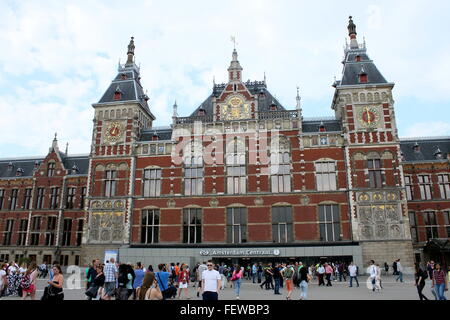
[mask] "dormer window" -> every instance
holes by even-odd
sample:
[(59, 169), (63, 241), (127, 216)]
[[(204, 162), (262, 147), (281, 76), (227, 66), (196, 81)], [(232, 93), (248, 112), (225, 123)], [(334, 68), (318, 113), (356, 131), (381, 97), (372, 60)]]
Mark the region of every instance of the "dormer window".
[(124, 73), (122, 73), (121, 76), (121, 80), (126, 80), (127, 79), (127, 75)]
[(437, 160), (439, 160), (443, 159), (443, 154), (441, 150), (439, 149), (441, 148), (438, 148), (435, 153), (434, 155)]
[(362, 60), (361, 56), (359, 55), (357, 55), (356, 58), (356, 62), (361, 62)]
[(366, 83), (368, 82), (368, 78), (367, 74), (360, 74), (359, 77), (359, 82), (362, 83)]
[(157, 133), (156, 132), (153, 134), (152, 141), (158, 141), (159, 139), (159, 137)]
[(39, 161), (35, 161), (34, 166), (34, 170), (38, 170), (38, 169), (40, 165)]
[(273, 104), (270, 106), (270, 110), (273, 111), (277, 111), (278, 109), (277, 105)]
[(72, 168), (72, 174), (75, 175), (79, 173), (79, 169), (75, 163)]
[(325, 125), (322, 123), (324, 122), (322, 122), (319, 127), (319, 132), (326, 132), (327, 131)]
[(198, 116), (205, 116), (206, 114), (206, 113), (204, 109), (200, 109), (198, 112)]
[(16, 176), (18, 176), (19, 177), (23, 175), (24, 171), (22, 168), (18, 168), (16, 172)]
[(8, 171), (12, 171), (14, 167), (14, 166), (12, 162), (9, 162), (8, 165)]
[(118, 86), (115, 91), (114, 96), (114, 100), (117, 101), (122, 99), (122, 94), (123, 94), (119, 86)]
[(416, 143), (413, 148), (414, 152), (419, 153), (420, 151), (420, 147), (418, 143), (416, 141)]

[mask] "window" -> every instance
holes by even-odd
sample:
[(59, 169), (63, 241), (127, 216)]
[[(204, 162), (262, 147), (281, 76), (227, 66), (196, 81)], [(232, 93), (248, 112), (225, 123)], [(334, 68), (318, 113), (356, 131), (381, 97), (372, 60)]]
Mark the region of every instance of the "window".
[(340, 236), (340, 214), (338, 205), (320, 205), (319, 208), (319, 218), (320, 236), (320, 240), (326, 242), (333, 242), (340, 241), (341, 237)]
[(245, 146), (244, 142), (239, 140), (236, 137), (235, 140), (227, 146), (226, 168), (227, 172), (227, 194), (246, 194), (246, 163)]
[(31, 240), (30, 245), (35, 246), (39, 245), (39, 241), (41, 224), (41, 217), (34, 217), (32, 218), (31, 233)]
[(69, 256), (67, 255), (61, 255), (60, 258), (60, 265), (63, 266), (67, 266), (69, 265), (68, 261), (69, 263)]
[(62, 246), (70, 246), (71, 244), (72, 226), (72, 219), (64, 219), (63, 227)]
[(447, 237), (450, 238), (450, 211), (445, 211), (444, 214), (444, 221), (447, 234)]
[(47, 246), (51, 246), (55, 245), (55, 235), (56, 229), (57, 217), (48, 217), (47, 220), (47, 229), (45, 235), (45, 245)]
[(28, 227), (28, 221), (27, 219), (24, 219), (20, 220), (20, 228), (19, 228), (17, 244), (19, 246), (25, 246), (26, 244), (26, 239)]
[(184, 179), (185, 187), (185, 195), (203, 195), (203, 180), (204, 174), (203, 161), (203, 157), (189, 157), (185, 159)]
[(149, 170), (144, 170), (143, 187), (143, 196), (146, 197), (156, 197), (160, 196), (161, 190), (161, 174), (162, 170), (160, 169), (151, 169)]
[(274, 243), (287, 243), (293, 241), (293, 226), (292, 207), (272, 207), (272, 237)]
[(407, 199), (408, 201), (412, 201), (413, 199), (413, 188), (411, 176), (405, 176), (405, 181), (406, 189)]
[(28, 210), (31, 209), (31, 205), (32, 189), (27, 189), (25, 190), (24, 201), (23, 206), (24, 210)]
[(426, 225), (425, 229), (426, 227), (427, 240), (440, 238), (439, 237), (438, 232), (438, 227), (437, 223), (436, 214), (435, 212), (424, 212), (424, 224)]
[(76, 236), (77, 236), (76, 242), (76, 246), (78, 246), (78, 247), (82, 245), (82, 240), (84, 224), (84, 220), (80, 219), (79, 221), (78, 219), (78, 227)]
[(17, 206), (18, 194), (19, 190), (17, 189), (12, 189), (11, 194), (10, 205), (9, 209), (11, 210), (15, 210)]
[(184, 209), (183, 214), (183, 243), (192, 244), (201, 243), (202, 241), (202, 209)]
[(36, 209), (43, 209), (44, 201), (45, 189), (43, 188), (38, 188), (37, 192)]
[(56, 163), (53, 162), (48, 164), (48, 177), (53, 177), (55, 174)]
[(59, 206), (58, 202), (59, 198), (59, 188), (57, 187), (53, 187), (55, 188), (51, 188), (50, 202), (50, 206), (49, 209), (57, 209)]
[(336, 166), (335, 162), (317, 162), (315, 165), (316, 169), (317, 189), (319, 191), (332, 191), (337, 190)]
[(430, 176), (426, 175), (420, 175), (418, 176), (419, 182), (419, 186), (422, 200), (430, 200), (432, 199), (431, 188)]
[(74, 207), (75, 196), (76, 192), (76, 188), (70, 187), (68, 188), (67, 189), (67, 195), (66, 208), (69, 209), (73, 209)]
[(85, 199), (87, 193), (87, 189), (88, 188), (84, 187), (82, 189), (80, 201), (80, 209), (84, 209), (84, 205)]
[(4, 233), (3, 245), (7, 246), (11, 245), (12, 234), (13, 232), (14, 220), (6, 220), (5, 232)]
[(106, 171), (105, 190), (105, 196), (108, 197), (114, 197), (116, 194), (116, 185), (117, 171), (113, 170), (108, 170), (110, 171)]
[(450, 199), (450, 185), (449, 176), (448, 174), (444, 174), (442, 175), (438, 175), (438, 180), (441, 197), (443, 199)]
[(291, 164), (290, 157), (289, 153), (272, 153), (271, 156), (271, 186), (272, 192), (277, 193), (291, 192)]
[(369, 180), (370, 189), (371, 188), (382, 188), (382, 179), (381, 160), (379, 159), (370, 159), (372, 160), (368, 160)]
[(142, 213), (141, 237), (141, 243), (146, 244), (153, 244), (159, 242), (159, 234), (160, 214), (159, 210), (154, 209), (152, 210), (143, 210)]
[(416, 212), (409, 212), (409, 217), (411, 230), (411, 234), (413, 242), (419, 242), (417, 228)]
[(5, 191), (4, 189), (0, 189), (0, 210), (4, 209), (3, 208), (3, 204), (4, 200)]
[(247, 208), (227, 208), (227, 243), (237, 244), (246, 243), (247, 241)]

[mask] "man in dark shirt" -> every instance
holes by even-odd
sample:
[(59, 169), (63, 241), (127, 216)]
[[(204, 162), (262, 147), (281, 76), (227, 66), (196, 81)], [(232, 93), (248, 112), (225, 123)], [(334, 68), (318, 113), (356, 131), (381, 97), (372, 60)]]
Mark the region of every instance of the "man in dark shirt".
[(272, 268), (273, 272), (273, 278), (275, 282), (274, 294), (276, 295), (280, 295), (281, 294), (279, 291), (280, 287), (280, 283), (281, 277), (280, 268), (278, 264)]

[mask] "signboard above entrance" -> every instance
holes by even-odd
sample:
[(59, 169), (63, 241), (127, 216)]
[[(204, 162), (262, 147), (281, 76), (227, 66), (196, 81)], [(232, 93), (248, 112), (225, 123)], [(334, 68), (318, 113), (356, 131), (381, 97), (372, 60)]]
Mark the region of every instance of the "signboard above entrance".
[(220, 257), (240, 257), (273, 256), (280, 256), (281, 252), (277, 249), (263, 250), (241, 249), (222, 250), (214, 249), (209, 250), (201, 250), (200, 253), (201, 256)]

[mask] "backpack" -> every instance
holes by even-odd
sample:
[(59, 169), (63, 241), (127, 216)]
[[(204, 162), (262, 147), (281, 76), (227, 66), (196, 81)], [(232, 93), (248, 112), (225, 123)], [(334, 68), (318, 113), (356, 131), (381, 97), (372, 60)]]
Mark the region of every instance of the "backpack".
[(127, 284), (129, 281), (127, 274), (123, 273), (121, 273), (118, 278), (118, 286), (124, 288), (125, 288)]
[(30, 288), (31, 284), (31, 279), (30, 275), (25, 275), (22, 279), (20, 285), (21, 288), (26, 290)]
[(293, 269), (289, 267), (290, 268), (286, 268), (284, 272), (284, 276), (285, 278), (290, 280), (291, 279), (293, 278), (294, 273)]

